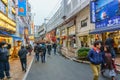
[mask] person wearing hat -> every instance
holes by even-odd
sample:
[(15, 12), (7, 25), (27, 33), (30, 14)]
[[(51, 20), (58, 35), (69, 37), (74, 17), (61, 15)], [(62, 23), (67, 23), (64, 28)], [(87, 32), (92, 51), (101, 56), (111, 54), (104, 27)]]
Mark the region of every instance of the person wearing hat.
[(10, 68), (7, 54), (8, 54), (8, 49), (6, 47), (6, 42), (0, 42), (0, 79), (3, 80), (5, 76), (4, 73), (4, 71), (8, 79), (10, 78), (10, 73), (9, 72)]

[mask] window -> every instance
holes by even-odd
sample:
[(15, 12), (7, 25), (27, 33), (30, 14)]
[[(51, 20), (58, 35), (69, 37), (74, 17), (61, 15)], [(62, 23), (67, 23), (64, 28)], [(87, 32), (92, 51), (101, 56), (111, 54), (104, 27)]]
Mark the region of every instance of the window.
[(81, 27), (86, 27), (87, 25), (87, 23), (88, 17), (86, 18), (85, 19), (81, 21)]
[(5, 15), (6, 13), (6, 7), (4, 3), (0, 0), (0, 11), (2, 11)]

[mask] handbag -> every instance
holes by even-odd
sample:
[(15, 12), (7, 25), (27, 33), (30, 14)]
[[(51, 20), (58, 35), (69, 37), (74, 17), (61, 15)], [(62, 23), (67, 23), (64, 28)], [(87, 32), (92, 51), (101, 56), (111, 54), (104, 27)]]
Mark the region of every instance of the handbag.
[(108, 78), (110, 78), (114, 76), (115, 78), (116, 74), (116, 73), (114, 69), (110, 70), (111, 69), (105, 69), (103, 75)]

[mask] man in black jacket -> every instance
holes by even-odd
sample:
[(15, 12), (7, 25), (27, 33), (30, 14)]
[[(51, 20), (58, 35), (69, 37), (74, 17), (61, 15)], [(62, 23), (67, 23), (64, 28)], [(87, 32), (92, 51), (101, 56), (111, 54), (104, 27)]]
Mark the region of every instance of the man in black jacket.
[(18, 53), (20, 60), (21, 61), (22, 71), (25, 71), (26, 73), (27, 63), (27, 54), (28, 52), (24, 46), (21, 46), (21, 48)]

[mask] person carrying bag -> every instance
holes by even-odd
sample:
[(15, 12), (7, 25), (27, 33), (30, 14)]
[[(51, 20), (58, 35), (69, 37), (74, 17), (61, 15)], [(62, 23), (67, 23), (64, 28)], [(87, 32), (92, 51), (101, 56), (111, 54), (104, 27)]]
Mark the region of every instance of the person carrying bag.
[(104, 49), (104, 61), (105, 69), (103, 71), (103, 76), (110, 78), (113, 80), (115, 80), (116, 74), (114, 66), (114, 61), (112, 60), (112, 56), (110, 52), (110, 47), (109, 46), (105, 46)]

